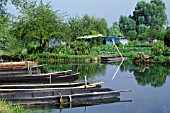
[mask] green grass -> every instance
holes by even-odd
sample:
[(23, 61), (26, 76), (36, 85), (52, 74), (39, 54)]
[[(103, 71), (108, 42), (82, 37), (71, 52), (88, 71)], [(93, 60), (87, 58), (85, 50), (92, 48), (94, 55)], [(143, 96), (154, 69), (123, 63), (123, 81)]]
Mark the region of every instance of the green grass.
[(0, 100), (0, 113), (25, 113), (25, 112), (22, 106), (18, 105), (14, 105), (16, 106), (12, 105), (13, 104), (4, 100)]

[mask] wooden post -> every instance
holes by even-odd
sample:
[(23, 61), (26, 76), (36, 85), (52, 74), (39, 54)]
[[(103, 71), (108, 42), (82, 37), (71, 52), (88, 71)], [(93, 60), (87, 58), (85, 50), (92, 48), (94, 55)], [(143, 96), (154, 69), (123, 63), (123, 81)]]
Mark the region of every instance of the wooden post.
[(50, 85), (52, 83), (51, 74), (50, 75)]
[(3, 65), (3, 60), (1, 56), (2, 67)]
[(85, 75), (85, 87), (87, 90), (87, 79)]
[(30, 65), (29, 67), (29, 61), (28, 63), (28, 66), (27, 67), (29, 72)]
[(12, 66), (12, 60), (11, 62), (11, 68)]
[(32, 68), (31, 67), (29, 71), (31, 72), (29, 72), (32, 76)]

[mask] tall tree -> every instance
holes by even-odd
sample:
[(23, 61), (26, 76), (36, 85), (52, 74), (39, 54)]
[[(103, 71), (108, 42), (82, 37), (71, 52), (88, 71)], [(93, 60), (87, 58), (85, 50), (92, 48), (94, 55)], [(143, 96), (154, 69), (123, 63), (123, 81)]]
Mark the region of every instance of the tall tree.
[(28, 43), (34, 43), (34, 46), (36, 42), (36, 44), (39, 49), (39, 51), (44, 51), (44, 50), (51, 39), (58, 38), (62, 39), (66, 37), (64, 31), (65, 27), (62, 17), (61, 19), (61, 15), (58, 14), (58, 11), (53, 11), (50, 5), (50, 3), (46, 4), (43, 4), (42, 0), (41, 0), (39, 4), (37, 2), (33, 2), (28, 5), (21, 10), (21, 15), (19, 15), (17, 19), (18, 19), (13, 25), (11, 29), (11, 31), (16, 38), (24, 43), (26, 47), (30, 44)]
[(143, 39), (145, 39), (147, 36), (147, 32), (148, 34), (149, 27), (143, 24), (141, 24), (140, 26), (139, 24), (138, 31), (138, 38)]
[(108, 26), (106, 20), (104, 18), (100, 18), (96, 21), (99, 21), (97, 23), (97, 27), (96, 31), (97, 31), (102, 34), (106, 36)]
[(124, 16), (121, 16), (119, 19), (119, 24), (121, 32), (126, 36), (127, 36), (131, 39), (135, 39), (136, 37), (136, 33), (137, 35), (136, 30), (136, 22), (132, 19), (128, 17)]
[(163, 28), (166, 24), (167, 20), (167, 16), (165, 12), (166, 9), (165, 4), (162, 0), (152, 0), (150, 1), (152, 2), (148, 3), (144, 1), (142, 1), (138, 2), (135, 8), (135, 12), (134, 10), (132, 18), (136, 21), (137, 28), (137, 32), (138, 30), (140, 25), (142, 24), (151, 28), (152, 29), (159, 30)]
[(108, 34), (106, 35), (111, 36), (122, 36), (124, 35), (120, 32), (120, 28), (118, 23), (116, 22), (114, 22), (110, 28), (108, 30)]
[(75, 41), (77, 37), (84, 35), (82, 34), (83, 32), (83, 28), (82, 21), (80, 17), (76, 16), (76, 17), (69, 18), (68, 23), (69, 27), (71, 31), (70, 34), (72, 42), (73, 41)]

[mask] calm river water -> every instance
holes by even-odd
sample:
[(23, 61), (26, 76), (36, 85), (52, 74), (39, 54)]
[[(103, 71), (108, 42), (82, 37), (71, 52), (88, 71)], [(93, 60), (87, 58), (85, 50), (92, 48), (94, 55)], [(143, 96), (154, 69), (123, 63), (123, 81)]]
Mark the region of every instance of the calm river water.
[[(80, 74), (78, 82), (83, 81), (84, 81), (84, 76), (87, 76), (88, 80), (88, 82), (106, 82), (101, 86), (104, 88), (111, 88), (115, 90), (132, 90), (132, 92), (122, 92), (120, 95), (120, 102), (110, 102), (92, 106), (86, 106), (71, 108), (62, 109), (62, 110), (55, 108), (45, 108), (42, 110), (43, 112), (62, 113), (118, 113), (170, 113), (170, 68), (159, 65), (155, 65), (145, 66), (141, 65), (139, 66), (135, 65), (130, 61), (126, 61), (121, 65), (119, 70), (115, 77), (113, 78), (114, 74), (119, 66), (120, 63), (106, 64), (94, 63), (85, 63), (57, 64), (59, 63), (55, 64), (53, 62), (47, 65), (43, 70), (46, 71), (54, 71), (65, 70), (70, 69), (76, 72), (80, 72), (82, 74)], [(37, 111), (36, 108), (35, 111)]]

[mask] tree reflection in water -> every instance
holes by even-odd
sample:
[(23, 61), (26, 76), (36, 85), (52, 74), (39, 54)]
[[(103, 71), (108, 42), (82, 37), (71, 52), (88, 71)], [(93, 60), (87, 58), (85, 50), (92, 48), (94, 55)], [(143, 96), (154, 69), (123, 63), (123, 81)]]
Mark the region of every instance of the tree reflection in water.
[[(150, 85), (154, 87), (160, 87), (164, 85), (166, 81), (167, 76), (170, 75), (170, 67), (165, 67), (167, 66), (153, 64), (151, 65), (141, 65), (143, 64), (137, 65), (133, 64), (133, 62), (129, 60), (129, 61), (124, 62), (121, 66), (120, 69), (121, 72), (133, 72), (134, 74), (135, 79), (136, 79), (138, 84), (142, 86)], [(112, 64), (115, 65), (119, 65), (119, 63), (114, 63), (116, 64)]]
[(105, 64), (96, 63), (80, 62), (74, 62), (68, 63), (64, 62), (64, 63), (52, 61), (50, 62), (41, 62), (43, 61), (39, 62), (39, 64), (46, 64), (48, 65), (43, 65), (45, 66), (41, 67), (41, 71), (42, 73), (53, 72), (57, 71), (72, 70), (74, 74), (75, 73), (80, 72), (79, 79), (79, 81), (84, 81), (84, 76), (85, 76), (88, 78), (86, 79), (91, 78), (92, 78), (96, 76), (97, 75), (99, 75), (104, 76), (106, 72), (107, 65)]
[[(153, 64), (151, 65), (136, 65), (131, 61), (130, 60), (123, 62), (123, 63), (120, 68), (120, 71), (123, 72), (133, 72), (134, 74), (135, 79), (136, 79), (138, 84), (142, 86), (150, 85), (154, 87), (161, 87), (166, 81), (167, 75), (170, 75), (170, 67), (168, 67), (160, 65)], [(74, 73), (79, 72), (80, 72), (79, 79), (79, 81), (83, 81), (85, 75), (87, 78), (93, 78), (97, 75), (99, 75), (103, 76), (106, 74), (107, 64), (94, 63), (82, 62), (61, 63), (52, 61), (53, 62), (42, 62), (39, 64), (48, 64), (42, 67), (42, 71), (43, 73), (47, 72), (51, 72), (67, 70), (73, 70)], [(108, 64), (110, 65), (114, 65), (119, 66), (121, 62), (117, 62), (117, 63)]]

